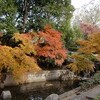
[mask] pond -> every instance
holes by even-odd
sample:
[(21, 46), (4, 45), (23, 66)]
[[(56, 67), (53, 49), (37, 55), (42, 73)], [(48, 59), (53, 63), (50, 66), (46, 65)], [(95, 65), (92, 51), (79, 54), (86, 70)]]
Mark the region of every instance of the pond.
[[(0, 90), (0, 94), (2, 90), (10, 90), (12, 95), (12, 99), (10, 100), (43, 100), (49, 95), (53, 93), (60, 94), (61, 94), (72, 89), (76, 88), (78, 86), (78, 82), (77, 81), (73, 83), (72, 81), (60, 82), (62, 81), (48, 81), (44, 82), (34, 83), (19, 85), (20, 86), (5, 87), (4, 89)], [(30, 99), (33, 98), (35, 99)]]

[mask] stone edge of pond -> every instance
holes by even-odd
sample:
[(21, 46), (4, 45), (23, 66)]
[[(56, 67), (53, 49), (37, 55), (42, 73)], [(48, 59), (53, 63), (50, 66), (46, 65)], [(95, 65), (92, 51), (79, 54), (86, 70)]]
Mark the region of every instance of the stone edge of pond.
[[(68, 77), (66, 78), (69, 78), (74, 77), (74, 76), (71, 71), (67, 70), (53, 70), (51, 71), (43, 71), (39, 73), (30, 73), (26, 74), (20, 78), (20, 83), (24, 84), (25, 83), (39, 82), (53, 80), (60, 80), (60, 76), (64, 75)], [(4, 86), (9, 86), (18, 85), (17, 81), (15, 80), (14, 79), (12, 75), (8, 74), (7, 73), (6, 79), (4, 81)], [(69, 73), (66, 72), (70, 71), (69, 72)]]
[(81, 86), (80, 86), (76, 88), (64, 93), (59, 95), (60, 99), (61, 100), (64, 98), (71, 96), (77, 93), (81, 90)]
[[(75, 90), (74, 92), (71, 93), (70, 91), (69, 92), (66, 92), (66, 94), (65, 93), (63, 95), (61, 93), (62, 97), (59, 94), (60, 100), (90, 100), (91, 99), (91, 100), (94, 100), (96, 97), (100, 95), (100, 85), (96, 85), (95, 87), (92, 88), (87, 90), (87, 91), (82, 91), (80, 92), (80, 89), (79, 89), (79, 91), (77, 91), (77, 88), (76, 89), (72, 89)], [(68, 95), (70, 93), (70, 95)], [(80, 88), (80, 87), (77, 87)], [(72, 91), (72, 90), (71, 90)], [(75, 91), (76, 91), (76, 92)], [(68, 93), (68, 94), (67, 93)], [(99, 100), (99, 99), (98, 100)]]

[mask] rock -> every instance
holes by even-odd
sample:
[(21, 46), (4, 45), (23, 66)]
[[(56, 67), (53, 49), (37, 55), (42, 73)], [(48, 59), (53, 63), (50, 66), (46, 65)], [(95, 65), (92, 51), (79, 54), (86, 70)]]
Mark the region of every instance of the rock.
[(31, 95), (28, 100), (43, 100), (41, 96), (35, 96)]
[(29, 98), (29, 100), (34, 100), (33, 96), (31, 95)]
[(67, 71), (60, 76), (60, 80), (66, 81), (67, 80), (72, 80), (76, 77), (73, 72), (72, 72), (68, 70), (65, 70)]
[(59, 97), (60, 96), (56, 94), (52, 94), (48, 96), (45, 100), (60, 100)]
[(10, 99), (12, 98), (11, 93), (8, 89), (7, 91), (2, 91), (1, 96), (3, 99), (3, 100)]
[(49, 83), (44, 85), (46, 86), (49, 87), (54, 85)]

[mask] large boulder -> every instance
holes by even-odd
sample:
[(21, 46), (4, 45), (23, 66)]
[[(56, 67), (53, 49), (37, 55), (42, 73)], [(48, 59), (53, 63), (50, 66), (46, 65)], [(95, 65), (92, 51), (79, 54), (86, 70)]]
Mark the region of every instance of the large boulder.
[(45, 100), (60, 100), (59, 95), (55, 94), (52, 94), (48, 96)]
[(12, 98), (11, 93), (8, 89), (7, 91), (2, 91), (1, 96), (3, 99), (3, 100), (10, 99)]

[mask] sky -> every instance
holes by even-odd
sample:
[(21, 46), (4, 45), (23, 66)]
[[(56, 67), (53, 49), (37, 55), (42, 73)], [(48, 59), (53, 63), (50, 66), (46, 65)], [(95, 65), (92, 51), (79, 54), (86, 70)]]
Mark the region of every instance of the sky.
[(72, 4), (76, 9), (81, 7), (86, 4), (87, 4), (92, 0), (71, 0)]

